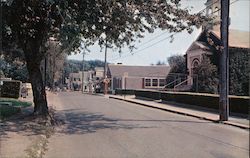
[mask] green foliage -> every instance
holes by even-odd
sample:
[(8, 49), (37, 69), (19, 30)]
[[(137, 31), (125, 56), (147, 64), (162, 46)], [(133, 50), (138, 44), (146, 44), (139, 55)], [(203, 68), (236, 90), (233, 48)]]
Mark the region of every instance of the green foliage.
[[(0, 98), (0, 115), (0, 119), (3, 119), (11, 116), (15, 114), (20, 112), (21, 109), (19, 108), (24, 107), (28, 107), (32, 105), (31, 103), (27, 102), (20, 101), (16, 99), (6, 98)], [(1, 104), (5, 104), (3, 103), (11, 103), (11, 105), (1, 105)]]
[(163, 61), (159, 61), (161, 60), (157, 61), (158, 62), (154, 65), (165, 65), (167, 64)]
[(219, 82), (218, 78), (217, 67), (211, 63), (209, 58), (205, 55), (204, 55), (202, 60), (200, 64), (194, 69), (194, 74), (198, 75), (198, 92), (209, 93), (218, 93), (218, 86)]
[[(94, 1), (90, 0), (82, 1), (56, 0), (46, 1), (48, 0), (37, 0), (33, 1), (29, 0), (23, 1), (1, 1), (3, 8), (3, 36), (9, 48), (14, 47), (23, 49), (28, 44), (33, 42), (40, 41), (41, 52), (37, 52), (40, 56), (46, 49), (46, 41), (48, 41), (49, 37), (53, 37), (61, 42), (63, 49), (68, 49), (68, 52), (78, 50), (81, 42), (85, 42), (85, 46), (98, 42), (100, 46), (107, 45), (111, 47), (121, 48), (125, 45), (129, 45), (137, 39), (143, 37), (145, 32), (152, 32), (157, 28), (165, 29), (171, 32), (179, 32), (185, 30), (191, 33), (194, 26), (198, 27), (207, 22), (208, 19), (200, 14), (190, 14), (188, 9), (181, 9), (179, 0), (167, 1), (136, 1), (132, 0), (126, 1)], [(25, 53), (33, 53), (31, 52), (24, 52)]]
[(230, 86), (229, 91), (230, 89), (229, 93), (233, 95), (242, 95), (249, 96), (249, 79), (250, 81), (249, 74), (250, 74), (249, 61), (250, 57), (249, 50), (238, 49), (234, 48), (236, 49), (230, 49), (229, 70), (230, 81), (229, 86)]
[[(190, 105), (194, 105), (202, 107), (209, 108), (217, 110), (219, 109), (219, 95), (202, 93), (179, 92), (164, 92), (148, 90), (134, 90), (136, 97), (142, 97), (152, 99), (161, 99), (165, 101), (170, 101), (180, 103), (187, 104), (186, 106)], [(248, 114), (250, 105), (249, 104), (249, 97), (233, 96), (229, 96), (230, 108), (229, 107), (230, 112), (245, 114)]]
[[(53, 38), (59, 42), (62, 48), (66, 53), (79, 52), (82, 42), (85, 48), (97, 42), (101, 46), (107, 46), (110, 48), (116, 48), (120, 49), (127, 44), (132, 50), (134, 41), (138, 38), (142, 38), (145, 32), (152, 32), (157, 28), (168, 30), (170, 32), (180, 32), (185, 30), (191, 33), (194, 26), (198, 27), (210, 20), (200, 14), (190, 14), (188, 9), (181, 9), (180, 4), (180, 0), (163, 1), (155, 0), (150, 1), (145, 0), (112, 1), (108, 0), (100, 1), (87, 0), (83, 1), (77, 0), (73, 1), (69, 0), (8, 0), (6, 1), (1, 1), (2, 13), (2, 34), (1, 41), (3, 44), (0, 53), (4, 53), (5, 58), (12, 55), (21, 58), (25, 58), (33, 90), (37, 90), (33, 94), (38, 96), (34, 96), (35, 110), (40, 109), (48, 110), (46, 100), (44, 86), (42, 82), (42, 76), (39, 67), (47, 52), (48, 46), (48, 41)], [(42, 108), (37, 108), (39, 104)], [(35, 76), (37, 77), (35, 81)]]
[(3, 85), (1, 85), (0, 90), (0, 95), (1, 95), (0, 97), (15, 98), (17, 98), (15, 99), (19, 98), (20, 93), (20, 89), (21, 83), (20, 81), (3, 81)]
[(0, 120), (3, 119), (4, 119), (20, 112), (22, 110), (20, 108), (6, 105), (2, 106), (0, 103)]
[(12, 106), (19, 107), (28, 107), (32, 105), (32, 103), (31, 102), (19, 101), (18, 99), (8, 98), (0, 98), (0, 103), (3, 102), (7, 102), (12, 103)]
[(125, 89), (127, 90), (123, 89), (115, 89), (115, 95), (134, 95), (135, 93), (133, 89)]
[[(24, 82), (28, 82), (29, 79), (27, 78), (29, 77), (28, 72), (26, 66), (26, 64), (22, 62), (18, 61), (12, 61), (12, 62), (4, 60), (5, 59), (0, 59), (0, 75), (2, 71), (2, 73), (4, 77), (11, 78), (14, 80), (18, 80)], [(1, 78), (1, 74), (0, 76)]]
[(5, 78), (5, 75), (3, 71), (1, 69), (0, 71), (0, 78)]
[(168, 63), (171, 68), (170, 74), (171, 73), (184, 73), (182, 74), (186, 73), (186, 64), (185, 57), (184, 57), (181, 55), (174, 55), (170, 57), (168, 57), (167, 61), (168, 59)]
[(140, 97), (154, 100), (160, 100), (161, 98), (161, 93), (160, 91), (148, 90), (134, 90), (135, 95), (136, 97)]
[[(66, 60), (64, 66), (64, 71), (65, 77), (69, 77), (69, 73), (74, 72), (72, 73), (76, 73), (82, 70), (82, 61), (78, 60)], [(86, 71), (90, 70), (94, 70), (95, 67), (104, 67), (104, 62), (99, 60), (91, 60), (87, 61), (84, 61), (84, 70)]]

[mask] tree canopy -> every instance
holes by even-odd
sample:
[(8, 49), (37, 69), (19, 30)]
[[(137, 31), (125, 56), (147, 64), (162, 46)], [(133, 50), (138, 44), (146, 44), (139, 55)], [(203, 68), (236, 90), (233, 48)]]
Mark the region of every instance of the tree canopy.
[(216, 65), (212, 64), (209, 58), (205, 55), (203, 55), (201, 63), (195, 68), (194, 69), (194, 74), (198, 75), (198, 92), (208, 93), (212, 93), (217, 94), (218, 92), (218, 88), (219, 82), (217, 69)]
[(171, 56), (167, 59), (168, 63), (171, 68), (171, 73), (180, 73), (185, 74), (186, 72), (186, 64), (185, 57), (181, 55), (175, 55)]
[(48, 110), (44, 85), (43, 86), (42, 76), (39, 67), (42, 60), (47, 53), (48, 45), (48, 40), (55, 40), (59, 42), (63, 50), (68, 53), (73, 52), (78, 52), (82, 42), (86, 48), (97, 41), (101, 47), (104, 46), (120, 49), (127, 44), (132, 50), (134, 41), (138, 38), (142, 38), (145, 32), (152, 32), (157, 28), (165, 29), (171, 32), (176, 32), (185, 31), (192, 32), (194, 26), (198, 27), (209, 20), (200, 14), (190, 14), (188, 9), (182, 9), (180, 6), (180, 0), (125, 0), (71, 0), (6, 0), (1, 2), (2, 12), (2, 39), (1, 37), (2, 47), (1, 54), (5, 53), (5, 56), (21, 58), (26, 61), (30, 79), (32, 84), (35, 108), (34, 113), (41, 114), (47, 113)]

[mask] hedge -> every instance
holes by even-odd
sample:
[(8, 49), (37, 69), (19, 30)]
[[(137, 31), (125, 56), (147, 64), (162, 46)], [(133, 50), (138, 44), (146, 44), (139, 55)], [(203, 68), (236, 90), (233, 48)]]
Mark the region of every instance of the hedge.
[(14, 98), (18, 99), (16, 98), (19, 98), (20, 95), (21, 83), (20, 81), (10, 80), (12, 81), (2, 81), (3, 83), (3, 85), (1, 85), (0, 90), (0, 97)]
[(161, 92), (152, 90), (135, 90), (135, 93), (136, 97), (149, 98), (147, 99), (160, 100), (161, 98)]
[(17, 99), (9, 98), (0, 98), (0, 104), (3, 102), (8, 102), (12, 104), (12, 106), (19, 107), (28, 107), (32, 105), (32, 103), (31, 102), (21, 101)]
[(134, 95), (135, 94), (135, 90), (131, 89), (115, 89), (115, 95)]
[(0, 103), (0, 120), (4, 119), (20, 112), (22, 110), (18, 107), (17, 107), (6, 105), (2, 106)]
[[(218, 110), (219, 108), (219, 95), (209, 94), (203, 93), (199, 93), (179, 92), (166, 92), (154, 91), (136, 90), (135, 93), (136, 97), (141, 97), (153, 99), (159, 99), (159, 97), (164, 101), (171, 101), (179, 103), (194, 105), (209, 108)], [(244, 96), (229, 96), (229, 100), (230, 106), (229, 108), (230, 112), (245, 114), (249, 114), (249, 103), (250, 97)]]

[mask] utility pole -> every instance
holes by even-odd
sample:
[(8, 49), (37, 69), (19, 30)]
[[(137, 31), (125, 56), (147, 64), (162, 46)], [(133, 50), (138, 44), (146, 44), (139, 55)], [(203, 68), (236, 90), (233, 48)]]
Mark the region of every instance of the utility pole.
[(220, 57), (220, 92), (219, 105), (220, 121), (227, 121), (229, 116), (229, 100), (228, 96), (229, 92), (229, 61), (228, 42), (228, 37), (229, 17), (229, 1), (231, 0), (221, 0), (221, 27), (220, 25), (221, 37), (222, 49)]
[(83, 54), (82, 67), (82, 93), (84, 93), (84, 60), (85, 50), (83, 50)]
[(106, 39), (105, 46), (105, 55), (104, 70), (104, 95), (108, 94), (107, 93), (108, 86), (107, 79), (107, 41)]

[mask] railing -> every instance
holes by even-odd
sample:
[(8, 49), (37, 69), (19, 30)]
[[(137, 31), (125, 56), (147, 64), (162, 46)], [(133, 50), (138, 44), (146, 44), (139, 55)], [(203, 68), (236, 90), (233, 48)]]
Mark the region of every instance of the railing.
[[(183, 86), (183, 84), (189, 82), (187, 81), (192, 81), (193, 79), (194, 78), (189, 78), (185, 80), (174, 86), (174, 91), (177, 91), (177, 88), (181, 86)], [(185, 85), (188, 86), (188, 84)]]
[(174, 84), (173, 85), (176, 83), (181, 82), (181, 78), (177, 78), (179, 79), (175, 79), (175, 80), (171, 82), (166, 85), (165, 86), (166, 90), (170, 85)]

